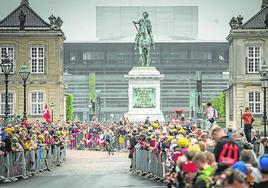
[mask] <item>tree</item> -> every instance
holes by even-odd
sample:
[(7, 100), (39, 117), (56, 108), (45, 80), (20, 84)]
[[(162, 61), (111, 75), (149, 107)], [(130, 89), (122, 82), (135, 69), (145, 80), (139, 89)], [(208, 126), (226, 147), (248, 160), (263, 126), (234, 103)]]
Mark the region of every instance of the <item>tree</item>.
[(226, 117), (225, 116), (225, 96), (223, 92), (221, 92), (218, 96), (214, 96), (211, 98), (211, 102), (213, 106), (218, 112), (219, 119), (220, 118)]
[(74, 97), (73, 95), (68, 95), (66, 99), (66, 117), (67, 121), (72, 121), (74, 118), (74, 109), (73, 105)]

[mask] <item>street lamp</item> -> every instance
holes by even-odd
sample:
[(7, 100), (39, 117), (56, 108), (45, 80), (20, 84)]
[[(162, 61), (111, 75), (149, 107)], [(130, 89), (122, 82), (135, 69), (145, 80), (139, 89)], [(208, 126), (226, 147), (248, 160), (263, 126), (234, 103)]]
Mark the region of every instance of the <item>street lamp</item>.
[(101, 118), (100, 115), (101, 117), (100, 113), (101, 115), (101, 105), (100, 107), (101, 100), (100, 96), (97, 96), (96, 99), (98, 109), (97, 107), (97, 114), (96, 112), (97, 117), (97, 121), (98, 119), (100, 122)]
[(242, 127), (242, 119), (243, 107), (244, 107), (242, 103), (241, 102), (239, 106), (240, 110), (240, 114), (241, 122), (240, 121), (241, 125), (241, 129)]
[(55, 105), (53, 102), (50, 104), (51, 112), (51, 122), (53, 122), (53, 118), (54, 114), (53, 112)]
[(98, 121), (101, 121), (101, 90), (96, 90), (96, 116)]
[(24, 93), (24, 103), (23, 118), (26, 119), (27, 119), (26, 114), (26, 85), (27, 87), (26, 82), (30, 74), (30, 70), (29, 72), (27, 65), (25, 64), (23, 65), (22, 65), (20, 70), (19, 73), (23, 81)]
[(88, 105), (89, 111), (89, 121), (91, 121), (91, 110), (92, 106), (91, 101)]
[(266, 122), (267, 118), (266, 103), (266, 89), (268, 86), (268, 66), (265, 64), (263, 64), (259, 72), (261, 76), (261, 80), (260, 78), (262, 88), (264, 89), (264, 102), (263, 106), (264, 108), (263, 115), (264, 131), (264, 137), (266, 137)]
[(5, 76), (5, 115), (4, 117), (6, 123), (7, 121), (9, 112), (8, 99), (8, 77), (13, 68), (13, 64), (8, 57), (7, 54), (5, 54), (3, 60), (2, 58), (2, 63), (0, 64), (2, 72)]

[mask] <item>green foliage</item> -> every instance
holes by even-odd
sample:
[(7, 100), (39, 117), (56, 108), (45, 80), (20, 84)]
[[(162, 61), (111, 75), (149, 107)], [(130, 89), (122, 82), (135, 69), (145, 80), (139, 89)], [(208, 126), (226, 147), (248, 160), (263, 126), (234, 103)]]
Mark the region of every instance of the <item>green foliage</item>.
[(90, 73), (89, 76), (89, 101), (91, 101), (95, 102), (96, 100), (96, 93), (95, 89), (96, 77), (95, 73)]
[(225, 96), (223, 92), (221, 92), (218, 96), (214, 96), (211, 98), (211, 102), (213, 106), (213, 107), (217, 109), (219, 118), (221, 118), (225, 117)]
[(74, 118), (74, 106), (73, 108), (74, 96), (72, 95), (68, 95), (66, 99), (66, 117), (67, 121), (72, 121)]

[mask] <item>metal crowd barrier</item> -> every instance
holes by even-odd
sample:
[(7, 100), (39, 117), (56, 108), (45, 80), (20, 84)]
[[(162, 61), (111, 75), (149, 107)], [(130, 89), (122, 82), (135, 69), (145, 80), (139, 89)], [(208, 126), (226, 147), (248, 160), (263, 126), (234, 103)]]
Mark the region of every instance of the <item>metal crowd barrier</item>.
[(65, 160), (66, 154), (67, 146), (66, 144), (62, 146), (51, 146), (47, 148), (43, 146), (39, 147), (38, 149), (29, 151), (11, 152), (4, 156), (0, 156), (0, 182), (10, 182), (15, 181), (19, 178), (23, 178), (25, 179), (39, 172), (43, 172), (45, 170), (50, 170), (52, 167), (61, 165), (61, 163)]
[(164, 179), (166, 172), (167, 169), (166, 168), (165, 161), (162, 162), (159, 158), (160, 158), (158, 155), (152, 152), (145, 150), (141, 150), (137, 148), (135, 148), (135, 149), (131, 163), (132, 165), (132, 169), (135, 175), (136, 174), (145, 175), (153, 179), (159, 179), (160, 181)]

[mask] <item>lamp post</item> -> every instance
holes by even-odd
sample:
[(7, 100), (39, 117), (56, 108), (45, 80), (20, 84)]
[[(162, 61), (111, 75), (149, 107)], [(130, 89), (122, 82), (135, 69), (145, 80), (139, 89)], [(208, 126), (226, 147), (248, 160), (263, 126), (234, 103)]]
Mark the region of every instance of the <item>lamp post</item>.
[(98, 107), (97, 110), (96, 117), (97, 115), (97, 120), (100, 121), (101, 121), (100, 112), (101, 114), (101, 108), (100, 103), (101, 101), (100, 96), (98, 96), (96, 97), (97, 107)]
[(55, 105), (53, 102), (50, 104), (51, 112), (51, 120), (53, 124), (53, 120), (54, 118), (53, 115), (54, 117), (54, 112), (53, 112)]
[(242, 119), (243, 107), (244, 107), (242, 103), (241, 102), (239, 106), (240, 110), (240, 114), (241, 122), (240, 120), (241, 125), (241, 129), (243, 126)]
[(4, 117), (6, 123), (7, 121), (9, 112), (8, 99), (8, 77), (13, 68), (13, 64), (8, 57), (7, 54), (5, 54), (3, 60), (2, 58), (2, 63), (0, 64), (2, 72), (5, 76), (5, 115)]
[(92, 107), (91, 103), (88, 104), (89, 112), (89, 121), (91, 121), (91, 107)]
[(27, 87), (26, 82), (30, 74), (30, 70), (29, 72), (27, 65), (25, 64), (23, 65), (22, 65), (20, 70), (19, 73), (23, 81), (24, 93), (24, 101), (23, 105), (24, 103), (23, 118), (26, 119), (27, 119), (26, 114), (26, 85)]
[(101, 90), (96, 90), (96, 105), (95, 103), (96, 107), (95, 109), (96, 111), (96, 117), (98, 121), (101, 121)]
[(260, 78), (261, 83), (261, 87), (262, 87), (264, 91), (264, 96), (263, 94), (264, 99), (263, 108), (264, 108), (263, 115), (264, 133), (264, 137), (266, 137), (266, 122), (267, 118), (266, 103), (266, 89), (268, 86), (268, 66), (265, 64), (263, 64), (259, 72), (261, 76), (261, 80)]

